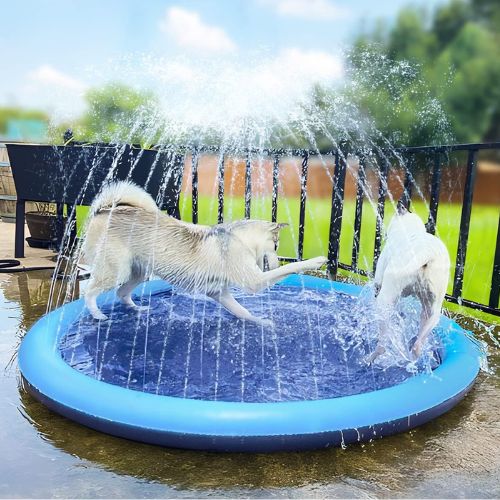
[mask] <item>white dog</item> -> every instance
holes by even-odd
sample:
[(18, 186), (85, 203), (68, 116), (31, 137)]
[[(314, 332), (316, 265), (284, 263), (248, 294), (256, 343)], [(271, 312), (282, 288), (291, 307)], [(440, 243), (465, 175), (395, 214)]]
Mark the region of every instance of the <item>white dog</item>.
[(429, 333), (438, 323), (449, 277), (450, 261), (448, 251), (440, 239), (426, 232), (425, 226), (420, 218), (400, 205), (398, 211), (392, 219), (388, 229), (387, 240), (376, 267), (375, 277), (376, 303), (383, 319), (379, 341), (376, 350), (368, 359), (369, 363), (385, 351), (383, 343), (388, 333), (389, 318), (392, 310), (399, 298), (412, 295), (418, 298), (422, 306), (419, 332), (412, 349), (413, 358), (418, 359)]
[(277, 254), (280, 229), (285, 225), (263, 221), (246, 220), (209, 227), (182, 222), (161, 212), (150, 195), (136, 185), (126, 182), (117, 182), (107, 186), (93, 202), (82, 251), (84, 259), (90, 266), (91, 276), (85, 295), (86, 305), (95, 319), (108, 319), (97, 307), (96, 299), (98, 294), (118, 286), (117, 294), (122, 302), (134, 308), (139, 307), (132, 301), (131, 292), (138, 284), (155, 275), (189, 292), (203, 293), (220, 303), (233, 314), (239, 318), (263, 324), (271, 324), (268, 320), (257, 318), (237, 302), (231, 294), (229, 287), (235, 286), (253, 294), (291, 274), (319, 268), (326, 263), (326, 258), (318, 257), (301, 262), (292, 263), (280, 267)]

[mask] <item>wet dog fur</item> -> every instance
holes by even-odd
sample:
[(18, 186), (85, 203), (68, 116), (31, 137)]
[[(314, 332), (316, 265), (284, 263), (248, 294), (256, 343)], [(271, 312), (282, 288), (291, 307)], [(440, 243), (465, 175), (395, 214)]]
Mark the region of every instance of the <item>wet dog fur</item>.
[(447, 249), (441, 240), (435, 236), (426, 232), (425, 226), (420, 218), (400, 205), (388, 228), (386, 243), (377, 263), (374, 281), (377, 307), (382, 319), (379, 341), (375, 351), (367, 360), (371, 362), (386, 350), (383, 345), (387, 337), (391, 312), (399, 299), (410, 295), (415, 297), (422, 303), (419, 330), (416, 340), (412, 347), (412, 356), (414, 360), (418, 359), (430, 333), (438, 323), (449, 277), (450, 261)]
[(154, 275), (188, 292), (205, 294), (218, 302), (238, 318), (262, 324), (270, 324), (269, 320), (257, 318), (235, 300), (230, 291), (230, 287), (234, 286), (251, 293), (255, 293), (277, 282), (288, 275), (320, 268), (328, 259), (320, 257), (280, 266), (277, 254), (279, 234), (284, 224), (255, 220), (245, 220), (212, 226), (196, 225), (180, 221), (161, 212), (152, 198), (141, 188), (129, 182), (118, 182), (107, 185), (93, 202), (82, 249), (83, 259), (90, 267), (91, 276), (85, 295), (85, 303), (94, 318), (102, 321), (108, 318), (98, 307), (96, 300), (100, 293), (118, 287), (117, 295), (124, 304), (136, 309), (141, 309), (132, 301), (131, 292), (137, 285)]

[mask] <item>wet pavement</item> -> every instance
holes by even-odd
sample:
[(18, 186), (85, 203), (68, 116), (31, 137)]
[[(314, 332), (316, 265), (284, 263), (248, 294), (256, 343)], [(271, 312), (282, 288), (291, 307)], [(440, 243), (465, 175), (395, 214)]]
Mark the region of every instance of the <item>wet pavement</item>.
[(500, 431), (499, 352), (490, 337), (500, 333), (498, 326), (487, 334), (481, 328), (478, 335), (490, 344), (490, 374), (481, 374), (473, 390), (457, 407), (438, 419), (410, 432), (361, 445), (349, 445), (346, 450), (332, 449), (308, 452), (264, 454), (221, 454), (168, 449), (133, 442), (105, 435), (81, 426), (51, 412), (33, 399), (22, 389), (16, 359), (17, 348), (25, 332), (46, 310), (50, 286), (50, 271), (0, 275), (0, 435), (2, 457), (0, 464), (0, 497), (249, 497), (437, 497), (498, 498), (500, 494)]

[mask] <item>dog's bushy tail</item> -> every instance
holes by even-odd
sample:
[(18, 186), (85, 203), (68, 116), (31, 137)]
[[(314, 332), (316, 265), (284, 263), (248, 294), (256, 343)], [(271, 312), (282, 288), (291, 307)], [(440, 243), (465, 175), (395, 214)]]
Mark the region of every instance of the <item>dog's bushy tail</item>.
[(114, 207), (122, 205), (140, 208), (146, 211), (156, 213), (158, 209), (154, 199), (143, 189), (134, 183), (126, 181), (117, 181), (106, 185), (94, 200), (91, 206), (91, 214), (94, 215), (103, 210), (108, 210)]

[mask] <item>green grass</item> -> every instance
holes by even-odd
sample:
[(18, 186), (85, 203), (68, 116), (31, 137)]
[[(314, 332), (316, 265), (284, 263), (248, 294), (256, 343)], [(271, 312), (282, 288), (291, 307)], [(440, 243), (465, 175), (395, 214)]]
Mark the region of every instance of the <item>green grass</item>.
[[(463, 287), (463, 298), (487, 304), (489, 295), (493, 265), (493, 261), (500, 208), (495, 206), (475, 205), (472, 211)], [(304, 244), (304, 258), (327, 254), (331, 201), (326, 199), (309, 199), (307, 203)], [(279, 253), (283, 256), (295, 257), (296, 253), (299, 215), (299, 198), (280, 198), (278, 204), (278, 221), (290, 223), (290, 227), (282, 231)], [(437, 234), (447, 246), (453, 263), (455, 260), (458, 243), (461, 208), (460, 204), (440, 203), (438, 215)], [(363, 208), (360, 248), (359, 267), (371, 271), (373, 258), (376, 217), (375, 209), (366, 201)], [(340, 262), (351, 264), (355, 200), (346, 200), (343, 215), (340, 248)], [(215, 224), (217, 220), (217, 197), (199, 196), (199, 224)], [(225, 220), (234, 220), (244, 218), (244, 201), (242, 197), (226, 197), (224, 211)], [(270, 220), (271, 208), (271, 198), (252, 198), (251, 218)], [(183, 196), (180, 202), (182, 220), (191, 221), (191, 199)], [(426, 221), (428, 210), (423, 202), (414, 202), (411, 208)], [(80, 228), (87, 213), (87, 207), (78, 207), (77, 216)], [(394, 210), (389, 202), (386, 206), (386, 220), (390, 219)], [(454, 269), (451, 269), (448, 293), (451, 293)], [(494, 319), (488, 315), (489, 320)]]

